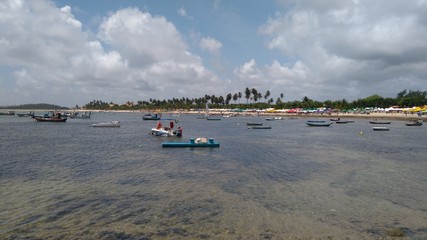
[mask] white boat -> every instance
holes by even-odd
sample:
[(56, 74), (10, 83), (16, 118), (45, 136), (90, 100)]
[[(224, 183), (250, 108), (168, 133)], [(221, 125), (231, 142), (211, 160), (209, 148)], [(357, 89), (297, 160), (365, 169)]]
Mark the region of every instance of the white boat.
[(181, 137), (182, 135), (182, 130), (183, 129), (179, 128), (175, 131), (171, 129), (159, 128), (152, 128), (150, 134), (155, 136), (170, 137)]
[(373, 127), (371, 128), (375, 131), (388, 131), (391, 130), (387, 127)]
[(120, 122), (118, 121), (108, 121), (110, 122), (105, 122), (101, 123), (91, 124), (92, 127), (120, 127)]

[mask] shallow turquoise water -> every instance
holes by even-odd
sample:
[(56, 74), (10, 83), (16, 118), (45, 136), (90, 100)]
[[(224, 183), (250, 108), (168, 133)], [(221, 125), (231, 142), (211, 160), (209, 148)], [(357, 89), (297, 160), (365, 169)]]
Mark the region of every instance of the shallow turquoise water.
[[(95, 113), (90, 120), (70, 119), (65, 123), (38, 123), (29, 118), (0, 116), (0, 153), (1, 157), (0, 180), (0, 238), (5, 239), (266, 239), (378, 239), (390, 237), (393, 230), (400, 229), (408, 239), (427, 239), (427, 157), (427, 127), (406, 127), (403, 122), (393, 121), (388, 132), (373, 132), (368, 120), (356, 119), (354, 123), (323, 128), (307, 127), (304, 118), (267, 121), (262, 117), (240, 117), (224, 118), (220, 121), (197, 120), (195, 115), (180, 115), (176, 126), (184, 127), (184, 138), (178, 139), (155, 137), (147, 134), (156, 122), (142, 120), (142, 113)], [(160, 147), (163, 141), (187, 141), (191, 137), (212, 137), (221, 143), (221, 148), (203, 149), (180, 148), (170, 149)], [(117, 119), (123, 125), (119, 128), (91, 128), (89, 124)], [(247, 129), (246, 122), (260, 122), (272, 126), (271, 130)]]

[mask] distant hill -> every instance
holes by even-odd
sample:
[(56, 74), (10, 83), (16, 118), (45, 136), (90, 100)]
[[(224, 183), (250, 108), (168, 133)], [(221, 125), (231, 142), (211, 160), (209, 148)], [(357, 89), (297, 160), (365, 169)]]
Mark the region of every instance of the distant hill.
[(39, 103), (35, 104), (27, 104), (8, 106), (0, 106), (0, 109), (29, 109), (33, 110), (40, 109), (69, 109), (69, 108), (51, 104), (43, 103)]

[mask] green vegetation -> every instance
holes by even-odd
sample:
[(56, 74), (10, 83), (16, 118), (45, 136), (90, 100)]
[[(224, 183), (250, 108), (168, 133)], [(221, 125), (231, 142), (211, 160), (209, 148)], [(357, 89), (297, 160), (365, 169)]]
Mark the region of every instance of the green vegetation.
[(38, 103), (36, 104), (27, 104), (12, 106), (0, 106), (0, 109), (27, 109), (32, 110), (43, 109), (68, 109), (67, 107), (63, 107), (56, 105), (44, 103)]
[[(186, 110), (193, 109), (204, 109), (207, 102), (210, 108), (250, 109), (263, 109), (270, 108), (283, 109), (300, 108), (313, 109), (323, 107), (341, 110), (372, 107), (385, 108), (393, 106), (408, 107), (427, 105), (427, 91), (420, 91), (404, 90), (398, 93), (395, 98), (384, 98), (378, 95), (374, 95), (361, 99), (349, 102), (345, 99), (339, 100), (327, 100), (322, 102), (313, 100), (306, 96), (303, 97), (301, 101), (293, 101), (283, 102), (284, 95), (282, 92), (275, 102), (274, 98), (270, 98), (270, 92), (268, 89), (264, 95), (255, 88), (245, 88), (244, 95), (240, 92), (236, 93), (228, 93), (225, 97), (221, 96), (209, 95), (197, 98), (174, 98), (166, 100), (159, 100), (150, 98), (148, 101), (138, 101), (135, 105), (132, 101), (121, 105), (110, 102), (108, 103), (98, 100), (94, 100), (82, 107), (89, 110), (139, 110), (146, 109), (150, 110), (159, 109), (165, 110), (182, 109)], [(245, 103), (241, 103), (242, 96), (246, 99)]]

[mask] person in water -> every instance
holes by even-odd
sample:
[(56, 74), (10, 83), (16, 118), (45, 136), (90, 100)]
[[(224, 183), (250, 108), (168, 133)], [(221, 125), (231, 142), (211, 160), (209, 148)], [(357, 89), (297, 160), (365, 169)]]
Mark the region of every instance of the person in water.
[(181, 137), (182, 135), (183, 129), (179, 126), (176, 131), (176, 136)]

